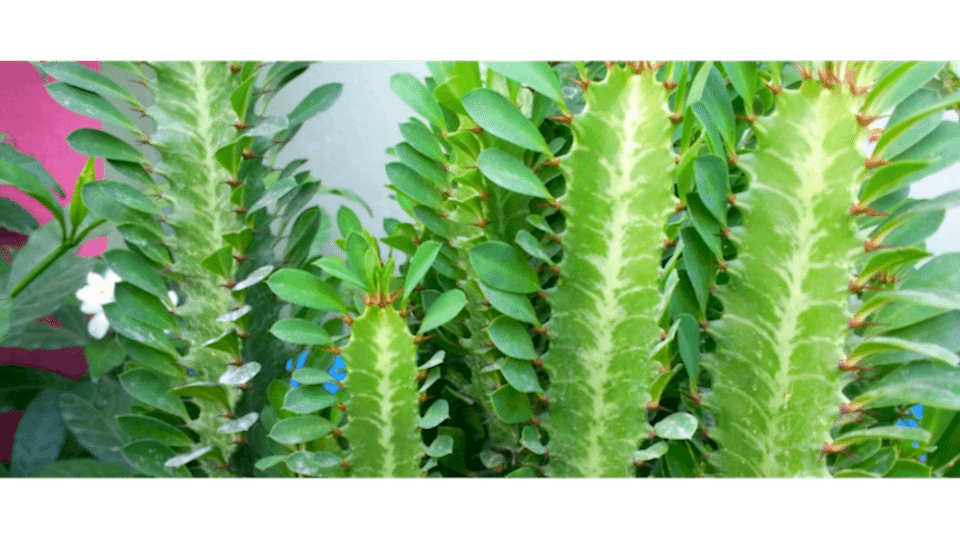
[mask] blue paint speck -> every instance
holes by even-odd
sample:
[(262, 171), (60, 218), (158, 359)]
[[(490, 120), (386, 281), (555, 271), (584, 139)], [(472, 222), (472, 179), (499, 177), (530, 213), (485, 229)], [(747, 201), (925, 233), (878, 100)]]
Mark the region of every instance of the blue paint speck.
[[(337, 355), (334, 364), (328, 372), (332, 377), (338, 381), (343, 381), (346, 377), (346, 365), (344, 360), (341, 356)], [(340, 387), (333, 383), (325, 383), (324, 387), (330, 394), (335, 394), (339, 391)]]
[[(308, 354), (307, 351), (304, 351), (298, 356), (296, 369), (304, 368)], [(286, 371), (294, 371), (293, 360), (289, 359), (286, 364)], [(299, 383), (295, 380), (291, 380), (290, 384), (294, 388), (298, 387)]]

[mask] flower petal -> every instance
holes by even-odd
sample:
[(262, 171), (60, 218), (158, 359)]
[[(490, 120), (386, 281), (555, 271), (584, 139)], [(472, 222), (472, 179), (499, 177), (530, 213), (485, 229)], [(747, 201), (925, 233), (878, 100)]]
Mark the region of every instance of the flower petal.
[(98, 339), (102, 339), (106, 334), (109, 327), (109, 323), (104, 312), (100, 312), (91, 319), (88, 326), (88, 330), (92, 337)]
[(84, 300), (80, 307), (80, 311), (85, 314), (91, 315), (95, 315), (99, 313), (103, 313), (102, 305), (98, 302), (93, 302)]
[(117, 283), (122, 281), (122, 278), (116, 273), (112, 269), (108, 269), (103, 279), (107, 282)]

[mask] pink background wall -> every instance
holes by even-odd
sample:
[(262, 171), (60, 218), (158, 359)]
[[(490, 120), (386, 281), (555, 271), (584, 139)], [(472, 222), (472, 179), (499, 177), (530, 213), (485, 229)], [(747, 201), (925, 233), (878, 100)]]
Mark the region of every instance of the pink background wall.
[[(77, 178), (87, 158), (71, 149), (64, 139), (73, 131), (83, 127), (101, 128), (101, 123), (69, 111), (52, 99), (46, 91), (39, 73), (29, 62), (0, 62), (0, 131), (9, 135), (5, 142), (14, 146), (20, 152), (35, 157), (60, 184), (67, 196), (59, 201), (64, 207), (68, 204)], [(77, 380), (88, 368), (81, 347), (74, 347), (60, 350), (27, 350), (15, 348), (0, 348), (0, 365), (11, 364), (35, 367)], [(0, 461), (9, 462), (14, 432), (22, 412), (0, 413)], [(11, 199), (21, 204), (43, 224), (52, 219), (52, 214), (45, 208), (11, 186), (0, 186), (0, 196)], [(88, 241), (77, 254), (83, 257), (100, 255), (107, 247), (106, 237)], [(0, 245), (22, 245), (26, 238), (21, 235), (0, 233)], [(97, 160), (97, 179), (103, 178), (103, 163)], [(99, 69), (99, 62), (81, 62), (91, 68)]]

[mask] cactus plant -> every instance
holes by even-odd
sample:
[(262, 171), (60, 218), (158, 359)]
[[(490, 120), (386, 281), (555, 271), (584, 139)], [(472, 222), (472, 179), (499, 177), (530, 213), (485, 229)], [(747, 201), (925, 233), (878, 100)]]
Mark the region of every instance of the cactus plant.
[[(940, 118), (940, 112), (960, 104), (955, 75), (941, 63), (755, 62), (494, 63), (430, 63), (432, 76), (423, 83), (404, 73), (391, 79), (391, 88), (422, 118), (405, 122), (386, 173), (399, 204), (416, 222), (385, 221), (386, 238), (375, 239), (346, 208), (335, 217), (345, 258), (317, 257), (330, 218), (301, 204), (311, 188), (296, 164), (278, 172), (262, 163), (274, 133), (287, 125), (251, 114), (254, 65), (238, 65), (239, 84), (230, 96), (240, 131), (212, 146), (245, 216), (221, 207), (222, 224), (203, 228), (213, 256), (202, 259), (179, 239), (166, 242), (171, 251), (226, 279), (229, 291), (211, 290), (205, 301), (223, 300), (206, 317), (237, 321), (243, 334), (274, 337), (239, 344), (234, 330), (177, 341), (143, 329), (163, 313), (120, 313), (120, 307), (149, 305), (133, 288), (161, 297), (167, 290), (128, 255), (108, 254), (107, 261), (129, 283), (119, 286), (117, 308), (105, 310), (132, 359), (120, 380), (140, 400), (183, 417), (205, 446), (213, 444), (245, 474), (316, 476), (954, 476), (960, 468), (954, 443), (960, 402), (959, 284), (956, 253), (930, 257), (923, 244), (958, 198), (954, 193), (927, 200), (908, 198), (908, 185), (958, 160), (958, 123)], [(265, 369), (242, 399), (211, 381), (181, 384), (171, 389), (195, 408), (191, 415), (157, 371), (156, 349), (180, 354), (186, 366), (204, 346), (229, 353), (218, 360), (221, 372), (233, 354), (245, 361), (225, 382), (259, 361)], [(196, 445), (166, 464), (189, 463), (199, 457), (206, 474), (221, 474), (216, 453)], [(136, 179), (133, 151), (110, 141), (100, 153)], [(251, 442), (236, 452), (215, 414), (223, 410), (237, 417), (226, 431), (247, 432)], [(186, 470), (138, 459), (144, 474), (188, 474)], [(284, 262), (272, 259), (272, 242), (292, 224)], [(151, 200), (126, 196), (125, 216), (155, 209)], [(149, 244), (125, 229), (131, 253), (148, 260)], [(335, 357), (343, 361), (348, 375), (342, 382), (328, 371)], [(265, 77), (277, 83), (299, 68), (279, 67)], [(191, 316), (190, 299), (204, 291), (180, 288), (190, 298), (176, 320)], [(395, 253), (381, 257), (381, 243), (407, 257), (397, 273)], [(281, 233), (266, 232), (277, 201)], [(92, 212), (107, 208), (87, 185)], [(165, 219), (175, 228), (187, 226), (174, 214)], [(892, 110), (883, 130), (872, 123)], [(233, 269), (233, 248), (245, 259)]]

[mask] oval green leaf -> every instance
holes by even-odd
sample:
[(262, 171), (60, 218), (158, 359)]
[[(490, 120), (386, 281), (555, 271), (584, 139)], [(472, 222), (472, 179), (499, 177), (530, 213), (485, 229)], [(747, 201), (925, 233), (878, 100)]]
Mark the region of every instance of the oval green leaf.
[(510, 386), (504, 386), (491, 393), (491, 401), (494, 413), (503, 421), (507, 423), (517, 423), (529, 420), (534, 417), (533, 410), (528, 397), (528, 394), (520, 392)]
[(439, 207), (441, 200), (439, 193), (434, 184), (405, 164), (398, 162), (387, 163), (385, 170), (393, 188), (416, 202), (431, 207)]
[(88, 128), (81, 128), (71, 133), (66, 139), (71, 148), (84, 155), (108, 159), (139, 163), (149, 167), (149, 163), (143, 155), (129, 144), (114, 136), (96, 129)]
[(161, 410), (175, 415), (187, 421), (191, 419), (180, 399), (170, 393), (170, 385), (168, 380), (148, 370), (140, 368), (134, 368), (126, 371), (119, 376), (120, 382), (126, 392), (135, 399)]
[(696, 431), (698, 426), (698, 421), (696, 417), (689, 413), (683, 412), (678, 412), (670, 415), (660, 421), (654, 426), (654, 430), (657, 436), (663, 439), (674, 440), (679, 440), (690, 439)]
[(488, 329), (488, 333), (495, 346), (508, 357), (529, 360), (536, 359), (538, 355), (534, 347), (532, 339), (524, 326), (511, 318), (502, 315), (493, 320)]
[(518, 293), (532, 293), (540, 290), (539, 278), (522, 251), (508, 244), (498, 241), (490, 241), (472, 248), (469, 253), (470, 262), (479, 275), (481, 281), (495, 289), (507, 292)]
[(177, 387), (170, 390), (170, 393), (179, 397), (186, 397), (202, 399), (223, 406), (225, 410), (232, 410), (228, 396), (224, 388), (218, 384), (207, 381), (200, 381)]
[(302, 319), (283, 319), (277, 321), (270, 329), (270, 333), (282, 340), (290, 343), (302, 345), (314, 345), (331, 346), (332, 342), (328, 333), (321, 327), (313, 322)]
[(143, 474), (150, 477), (191, 477), (189, 471), (183, 466), (175, 468), (164, 467), (164, 463), (176, 455), (170, 447), (158, 441), (148, 440), (131, 442), (120, 449), (121, 453), (126, 461), (138, 471)]
[(317, 277), (303, 270), (291, 269), (281, 269), (268, 279), (267, 284), (274, 293), (283, 300), (299, 305), (325, 311), (346, 312), (346, 307), (339, 294), (333, 286)]
[(288, 122), (290, 127), (294, 127), (302, 123), (316, 115), (328, 109), (336, 102), (342, 91), (343, 85), (339, 83), (331, 83), (320, 86), (312, 91), (295, 107), (288, 116)]
[(547, 62), (485, 62), (488, 67), (506, 77), (529, 87), (556, 102), (562, 109), (566, 110), (565, 100), (562, 93), (560, 80), (557, 74)]
[(447, 323), (459, 314), (465, 306), (467, 302), (465, 293), (458, 289), (451, 289), (444, 293), (434, 301), (424, 318), (418, 331), (418, 334), (422, 334)]
[(482, 174), (496, 184), (510, 191), (535, 197), (552, 200), (553, 198), (540, 179), (523, 162), (501, 149), (497, 148), (489, 148), (483, 151), (477, 160), (477, 165)]
[(511, 358), (507, 358), (501, 366), (500, 370), (509, 385), (518, 390), (525, 393), (538, 392), (544, 392), (539, 382), (536, 372), (530, 362)]
[(296, 445), (315, 440), (329, 434), (333, 429), (333, 425), (329, 420), (316, 416), (299, 416), (280, 420), (273, 426), (268, 436), (279, 443), (289, 445)]
[(322, 386), (315, 386), (301, 385), (286, 392), (283, 404), (283, 409), (299, 414), (310, 414), (327, 408), (337, 403), (339, 400)]
[(262, 367), (260, 363), (253, 361), (247, 362), (240, 366), (232, 366), (219, 377), (218, 382), (225, 385), (241, 385), (246, 383), (252, 379), (261, 371)]
[(58, 82), (47, 85), (47, 90), (51, 97), (66, 108), (81, 115), (95, 119), (135, 133), (140, 133), (139, 129), (132, 121), (109, 102), (98, 94), (71, 85), (63, 82)]
[(538, 151), (553, 157), (549, 147), (544, 138), (530, 120), (523, 115), (508, 99), (494, 91), (483, 88), (477, 88), (466, 93), (461, 99), (462, 104), (469, 115), (479, 126), (493, 135), (504, 140), (533, 151)]
[(535, 326), (540, 326), (539, 320), (530, 301), (525, 295), (500, 291), (480, 282), (479, 285), (482, 292), (489, 303), (497, 310), (503, 314), (517, 320), (531, 324)]
[(405, 302), (414, 289), (424, 277), (436, 259), (440, 251), (441, 246), (438, 242), (432, 241), (428, 241), (422, 243), (411, 258), (405, 277), (403, 292), (401, 298), (401, 305)]
[(428, 121), (446, 131), (446, 126), (441, 108), (437, 100), (427, 87), (414, 76), (408, 73), (399, 73), (392, 76), (390, 80), (390, 87), (401, 100)]
[(450, 417), (449, 410), (449, 403), (444, 399), (439, 399), (432, 404), (424, 414), (422, 418), (418, 421), (418, 426), (423, 429), (430, 429), (436, 427), (445, 420)]
[(186, 434), (179, 429), (155, 418), (143, 415), (120, 415), (116, 419), (118, 426), (122, 432), (128, 436), (132, 442), (143, 440), (152, 440), (176, 447), (189, 447), (194, 443)]
[(168, 291), (160, 277), (156, 268), (147, 260), (131, 251), (122, 249), (112, 249), (103, 254), (104, 261), (125, 281), (161, 299), (166, 299)]

